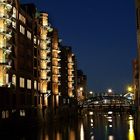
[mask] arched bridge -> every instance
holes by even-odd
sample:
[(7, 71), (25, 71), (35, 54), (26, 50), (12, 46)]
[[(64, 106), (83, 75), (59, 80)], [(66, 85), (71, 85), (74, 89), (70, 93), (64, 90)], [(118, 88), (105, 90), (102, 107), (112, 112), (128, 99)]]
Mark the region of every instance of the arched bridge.
[(113, 109), (114, 110), (128, 110), (132, 108), (134, 106), (133, 102), (134, 101), (126, 98), (127, 97), (121, 96), (114, 95), (110, 96), (98, 96), (90, 98), (85, 101), (84, 102), (81, 106), (83, 108), (103, 110)]

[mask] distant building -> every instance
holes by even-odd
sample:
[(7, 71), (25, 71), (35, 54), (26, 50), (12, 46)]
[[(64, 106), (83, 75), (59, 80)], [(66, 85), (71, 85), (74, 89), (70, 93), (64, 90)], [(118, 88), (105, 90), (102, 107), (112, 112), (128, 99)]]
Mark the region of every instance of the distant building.
[(85, 100), (83, 99), (87, 98), (87, 76), (85, 75), (84, 74), (82, 70), (77, 70), (77, 97), (79, 101), (81, 100)]

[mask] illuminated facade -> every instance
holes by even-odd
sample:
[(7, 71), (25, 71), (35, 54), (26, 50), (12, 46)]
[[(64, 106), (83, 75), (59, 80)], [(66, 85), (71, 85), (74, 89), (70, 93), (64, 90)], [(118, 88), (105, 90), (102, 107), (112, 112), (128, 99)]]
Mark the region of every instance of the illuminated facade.
[(52, 94), (51, 101), (49, 102), (53, 103), (51, 105), (54, 109), (54, 107), (58, 107), (59, 105), (59, 96), (61, 95), (60, 90), (61, 83), (60, 78), (61, 77), (60, 72), (61, 65), (60, 64), (60, 59), (61, 61), (60, 54), (60, 47), (59, 42), (58, 33), (56, 29), (54, 29), (51, 35), (52, 40), (51, 43), (52, 44), (51, 47), (51, 85), (50, 83), (51, 87)]
[(40, 63), (39, 76), (40, 89), (42, 105), (44, 106), (48, 106), (48, 97), (50, 93), (50, 90), (48, 90), (48, 83), (50, 82), (51, 78), (49, 74), (51, 71), (51, 70), (49, 63), (51, 62), (51, 58), (50, 54), (51, 50), (50, 42), (51, 44), (51, 39), (48, 35), (48, 32), (51, 32), (52, 30), (50, 26), (49, 27), (48, 18), (48, 14), (46, 13), (40, 13), (39, 20), (41, 26), (40, 27), (40, 39), (39, 58), (40, 56), (39, 63)]
[(41, 112), (43, 107), (48, 107), (48, 97), (51, 93), (48, 89), (48, 84), (51, 79), (51, 74), (50, 76), (51, 70), (50, 66), (51, 58), (51, 38), (48, 37), (48, 33), (52, 32), (53, 30), (48, 22), (48, 14), (44, 13), (38, 12), (33, 4), (28, 4), (20, 5), (19, 1), (7, 0), (0, 0), (0, 113), (1, 119), (6, 119), (16, 115), (17, 117), (21, 117), (28, 116), (30, 109), (36, 109)]
[(7, 1), (1, 0), (0, 3), (0, 86), (7, 86), (5, 85), (9, 84), (8, 77), (8, 72), (11, 67), (11, 61), (12, 61), (10, 57), (12, 49), (12, 46), (13, 48), (11, 41), (10, 43), (12, 36), (12, 22), (14, 22), (14, 19), (12, 19), (16, 16), (13, 13), (14, 8), (12, 6), (12, 1)]
[(62, 96), (63, 100), (62, 98), (62, 103), (68, 103), (70, 98), (76, 98), (76, 94), (77, 82), (77, 77), (76, 73), (77, 69), (76, 65), (76, 61), (74, 53), (72, 51), (71, 47), (63, 46), (61, 49), (61, 58), (62, 56), (61, 67), (62, 65), (61, 71), (62, 75), (61, 76), (61, 86), (62, 84), (61, 88)]
[[(72, 51), (70, 47), (62, 47), (62, 52), (61, 52), (59, 39), (57, 30), (51, 27), (48, 18), (48, 14), (44, 12), (38, 12), (34, 4), (26, 4), (20, 5), (19, 0), (0, 0), (0, 121), (5, 119), (18, 117), (27, 118), (31, 116), (37, 117), (37, 115), (41, 113), (45, 120), (44, 114), (48, 111), (46, 111), (49, 107), (51, 113), (56, 112), (60, 105), (66, 102), (69, 103), (71, 98), (76, 99), (77, 79), (76, 61), (75, 56)], [(34, 115), (29, 114), (32, 112)]]

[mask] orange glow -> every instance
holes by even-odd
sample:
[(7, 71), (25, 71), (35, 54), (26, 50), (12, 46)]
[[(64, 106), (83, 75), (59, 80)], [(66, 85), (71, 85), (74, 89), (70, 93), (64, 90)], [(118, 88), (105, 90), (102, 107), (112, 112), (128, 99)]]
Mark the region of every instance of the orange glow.
[(58, 94), (58, 83), (54, 83), (53, 82), (52, 87), (53, 94)]
[(75, 133), (73, 130), (70, 130), (69, 135), (69, 140), (76, 140)]
[(40, 90), (42, 93), (46, 93), (47, 91), (47, 85), (46, 81), (41, 81), (40, 86)]

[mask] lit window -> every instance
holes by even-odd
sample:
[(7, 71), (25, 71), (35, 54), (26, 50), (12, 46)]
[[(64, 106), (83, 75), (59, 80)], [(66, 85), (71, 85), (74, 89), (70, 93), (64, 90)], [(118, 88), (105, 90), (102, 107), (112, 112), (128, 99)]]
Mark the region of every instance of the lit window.
[(38, 40), (38, 46), (40, 44), (40, 40)]
[(7, 111), (2, 111), (2, 119), (5, 119), (9, 117), (9, 112)]
[(9, 82), (9, 76), (10, 75), (6, 74), (6, 84), (10, 83)]
[(16, 86), (16, 75), (13, 75), (12, 78), (12, 84)]
[(15, 7), (13, 7), (13, 15), (12, 15), (15, 19), (16, 17), (16, 12), (17, 12)]
[(27, 36), (30, 40), (31, 38), (31, 32), (27, 31)]
[(24, 78), (20, 78), (20, 87), (24, 88)]
[(34, 81), (34, 89), (37, 89), (37, 81)]
[(23, 34), (25, 34), (25, 29), (21, 24), (20, 26), (20, 32)]
[(26, 22), (25, 17), (23, 15), (19, 14), (19, 20), (22, 21), (25, 25)]
[(23, 117), (25, 116), (25, 110), (20, 110), (20, 116)]
[(34, 36), (34, 44), (36, 44), (36, 36)]
[(31, 80), (27, 80), (27, 89), (31, 89)]

